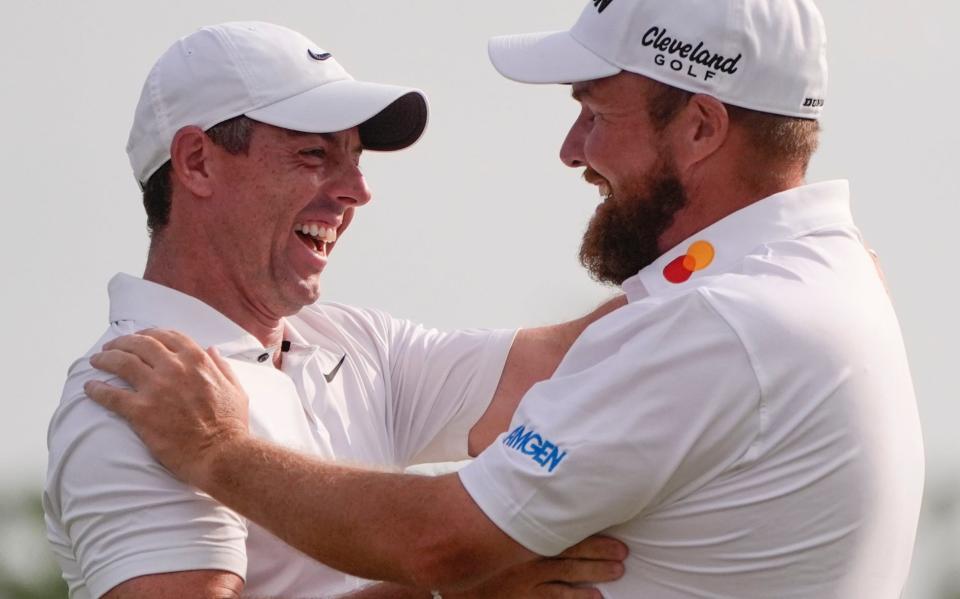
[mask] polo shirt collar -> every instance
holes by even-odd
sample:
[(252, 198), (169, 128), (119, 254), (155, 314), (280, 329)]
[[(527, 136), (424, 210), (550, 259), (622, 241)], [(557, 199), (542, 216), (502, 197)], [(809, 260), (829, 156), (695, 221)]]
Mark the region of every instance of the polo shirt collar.
[(256, 338), (221, 313), (198, 299), (171, 288), (120, 272), (112, 278), (108, 285), (111, 323), (133, 321), (139, 329), (148, 328), (159, 328), (176, 330), (189, 336), (202, 347), (216, 346), (220, 353), (226, 357), (254, 360), (270, 364), (271, 360), (259, 359), (264, 353), (271, 354)]
[(819, 230), (834, 228), (848, 228), (855, 231), (849, 204), (849, 186), (847, 181), (840, 180), (808, 185), (781, 192), (754, 203), (728, 216), (695, 234), (664, 254), (653, 263), (623, 283), (622, 288), (630, 302), (646, 297), (697, 286), (705, 279), (727, 272), (758, 247), (773, 242), (798, 238)]

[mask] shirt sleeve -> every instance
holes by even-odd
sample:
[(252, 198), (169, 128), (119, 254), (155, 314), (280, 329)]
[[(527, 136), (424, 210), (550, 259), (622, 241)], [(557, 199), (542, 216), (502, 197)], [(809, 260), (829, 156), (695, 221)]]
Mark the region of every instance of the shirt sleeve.
[[(491, 520), (514, 540), (540, 555), (554, 555), (588, 536), (655, 510), (657, 504), (684, 496), (735, 465), (749, 459), (760, 428), (760, 391), (750, 360), (736, 334), (698, 293), (663, 309), (631, 306), (614, 317), (629, 320), (620, 326), (589, 330), (570, 350), (581, 354), (576, 367), (561, 367), (551, 379), (534, 386), (521, 402), (509, 431), (458, 474), (466, 490)], [(611, 329), (624, 341), (611, 344)], [(582, 358), (592, 352), (596, 359), (588, 363)]]
[(407, 463), (460, 460), (468, 457), (468, 433), (487, 408), (497, 387), (515, 332), (511, 330), (464, 330), (445, 332), (381, 315), (385, 318), (389, 381), (394, 437), (397, 441), (398, 457)]
[[(224, 570), (246, 577), (246, 525), (240, 517), (205, 494), (178, 481), (151, 457), (147, 449), (125, 422), (87, 398), (82, 392), (66, 398), (52, 420), (49, 434), (50, 464), (44, 500), (48, 526), (56, 527), (55, 537), (70, 544), (54, 543), (55, 551), (73, 554), (57, 556), (79, 574), (92, 597), (99, 597), (122, 582), (141, 575), (200, 569)], [(112, 384), (122, 384), (118, 379), (111, 379)], [(85, 379), (94, 378), (91, 369)]]

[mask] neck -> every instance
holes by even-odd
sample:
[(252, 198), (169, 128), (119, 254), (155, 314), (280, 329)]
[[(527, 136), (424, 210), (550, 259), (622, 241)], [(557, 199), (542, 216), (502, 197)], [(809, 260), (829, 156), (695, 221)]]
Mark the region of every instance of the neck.
[(283, 325), (280, 315), (271, 314), (264, 306), (250, 299), (241, 282), (232, 277), (217, 263), (210, 264), (202, 258), (202, 252), (184, 250), (193, 246), (168, 238), (165, 232), (152, 240), (145, 270), (143, 275), (144, 279), (179, 291), (202, 301), (222, 314), (259, 340), (264, 347), (279, 345), (283, 338)]
[(767, 197), (805, 184), (803, 174), (798, 174), (788, 178), (770, 179), (759, 185), (752, 185), (734, 177), (725, 177), (723, 181), (715, 179), (694, 184), (687, 188), (687, 205), (675, 215), (673, 224), (660, 238), (659, 247), (664, 253), (704, 229), (732, 214)]

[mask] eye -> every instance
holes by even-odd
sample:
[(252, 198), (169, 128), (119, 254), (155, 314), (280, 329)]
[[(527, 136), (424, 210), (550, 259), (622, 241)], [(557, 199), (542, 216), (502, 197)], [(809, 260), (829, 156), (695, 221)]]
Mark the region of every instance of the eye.
[(326, 150), (322, 148), (313, 148), (301, 151), (300, 154), (307, 157), (321, 160), (326, 158)]

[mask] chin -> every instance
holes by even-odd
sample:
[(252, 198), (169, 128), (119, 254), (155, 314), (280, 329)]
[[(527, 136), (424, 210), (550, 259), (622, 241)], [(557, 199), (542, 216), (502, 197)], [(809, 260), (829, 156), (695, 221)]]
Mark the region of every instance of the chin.
[(300, 295), (302, 300), (301, 307), (307, 305), (313, 304), (319, 300), (321, 295), (321, 285), (318, 277), (314, 280), (309, 280), (304, 282), (300, 288)]
[(309, 280), (301, 280), (280, 290), (278, 299), (282, 306), (281, 311), (283, 316), (290, 316), (296, 314), (304, 307), (317, 302), (320, 297), (320, 285), (319, 280), (307, 279)]

